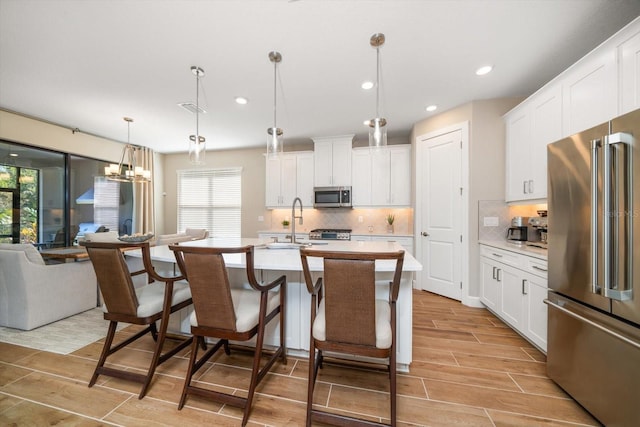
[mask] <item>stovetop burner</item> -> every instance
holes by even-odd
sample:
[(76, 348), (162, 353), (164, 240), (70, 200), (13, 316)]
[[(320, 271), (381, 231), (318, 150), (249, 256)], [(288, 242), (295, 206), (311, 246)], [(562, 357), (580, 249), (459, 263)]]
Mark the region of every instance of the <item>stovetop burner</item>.
[(351, 233), (352, 231), (352, 229), (313, 229), (315, 230), (311, 230), (311, 232), (338, 232)]

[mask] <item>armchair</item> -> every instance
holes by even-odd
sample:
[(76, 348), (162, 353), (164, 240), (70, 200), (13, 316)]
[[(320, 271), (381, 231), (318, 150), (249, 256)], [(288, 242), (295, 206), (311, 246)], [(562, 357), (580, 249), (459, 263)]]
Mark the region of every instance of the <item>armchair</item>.
[(0, 326), (29, 330), (96, 307), (97, 280), (90, 262), (79, 262), (50, 265), (46, 265), (37, 249), (32, 244), (0, 244)]

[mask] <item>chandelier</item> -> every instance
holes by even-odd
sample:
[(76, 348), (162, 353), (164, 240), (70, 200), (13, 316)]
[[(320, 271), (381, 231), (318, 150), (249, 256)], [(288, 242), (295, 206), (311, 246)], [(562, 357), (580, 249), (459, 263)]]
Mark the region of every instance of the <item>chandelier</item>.
[(196, 76), (196, 104), (195, 108), (196, 122), (196, 130), (195, 135), (190, 135), (189, 148), (189, 161), (195, 165), (200, 165), (205, 163), (205, 157), (206, 141), (205, 137), (199, 134), (199, 112), (201, 111), (199, 105), (199, 84), (200, 78), (204, 76), (204, 71), (201, 67), (193, 66), (191, 68), (192, 73)]
[(381, 117), (379, 113), (380, 73), (380, 47), (385, 43), (385, 36), (381, 33), (376, 33), (370, 37), (370, 45), (376, 49), (376, 117), (368, 121), (369, 131), (369, 147), (377, 148), (382, 147), (387, 145), (387, 138), (386, 119)]
[(276, 157), (283, 152), (283, 142), (282, 140), (283, 130), (276, 125), (277, 111), (276, 104), (277, 96), (276, 90), (277, 84), (277, 65), (281, 62), (282, 58), (281, 53), (273, 51), (268, 54), (270, 60), (274, 65), (274, 103), (273, 112), (274, 116), (273, 123), (273, 127), (268, 128), (267, 147), (267, 157)]
[(151, 181), (151, 171), (143, 169), (141, 166), (136, 166), (136, 152), (141, 150), (141, 147), (130, 144), (130, 124), (134, 119), (127, 117), (122, 118), (127, 122), (127, 144), (124, 146), (119, 164), (111, 164), (104, 168), (106, 178), (109, 180), (123, 182), (146, 183)]

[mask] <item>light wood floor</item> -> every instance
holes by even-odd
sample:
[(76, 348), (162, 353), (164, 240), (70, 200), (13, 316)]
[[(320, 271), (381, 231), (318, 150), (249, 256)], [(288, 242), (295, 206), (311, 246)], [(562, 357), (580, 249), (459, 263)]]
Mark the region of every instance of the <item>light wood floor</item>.
[[(413, 363), (409, 374), (400, 374), (398, 380), (398, 425), (451, 426), (554, 426), (599, 425), (593, 418), (546, 377), (545, 356), (538, 351), (486, 310), (466, 307), (457, 302), (421, 291), (414, 291)], [(101, 343), (94, 343), (69, 355), (51, 353), (0, 343), (0, 425), (74, 425), (81, 426), (116, 425), (128, 426), (157, 425), (187, 426), (220, 425), (238, 426), (241, 418), (240, 410), (191, 396), (182, 412), (176, 409), (187, 363), (186, 352), (161, 366), (148, 395), (140, 401), (137, 397), (140, 385), (100, 376), (96, 386), (88, 389), (87, 385), (101, 348)], [(388, 418), (388, 382), (384, 374), (353, 370), (326, 364), (320, 375), (314, 402), (337, 411), (354, 412), (373, 419)], [(261, 426), (304, 426), (305, 414), (307, 361), (290, 357), (288, 365), (277, 365), (259, 387), (249, 424)], [(209, 365), (198, 381), (210, 383), (212, 387), (244, 393), (248, 382), (249, 359), (244, 353), (233, 354), (229, 357), (222, 356)], [(114, 356), (114, 362), (134, 370), (144, 367), (149, 362), (150, 339)], [(126, 334), (134, 330), (130, 327), (119, 333)]]

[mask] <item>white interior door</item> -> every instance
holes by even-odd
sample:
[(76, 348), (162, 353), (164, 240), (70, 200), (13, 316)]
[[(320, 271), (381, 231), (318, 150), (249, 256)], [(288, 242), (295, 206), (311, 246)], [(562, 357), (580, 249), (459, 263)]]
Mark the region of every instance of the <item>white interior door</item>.
[(424, 269), (418, 277), (421, 289), (461, 301), (462, 291), (462, 140), (462, 131), (458, 129), (447, 133), (418, 141), (416, 176), (419, 193), (416, 199), (419, 212), (417, 212), (417, 237), (421, 249), (418, 255)]

